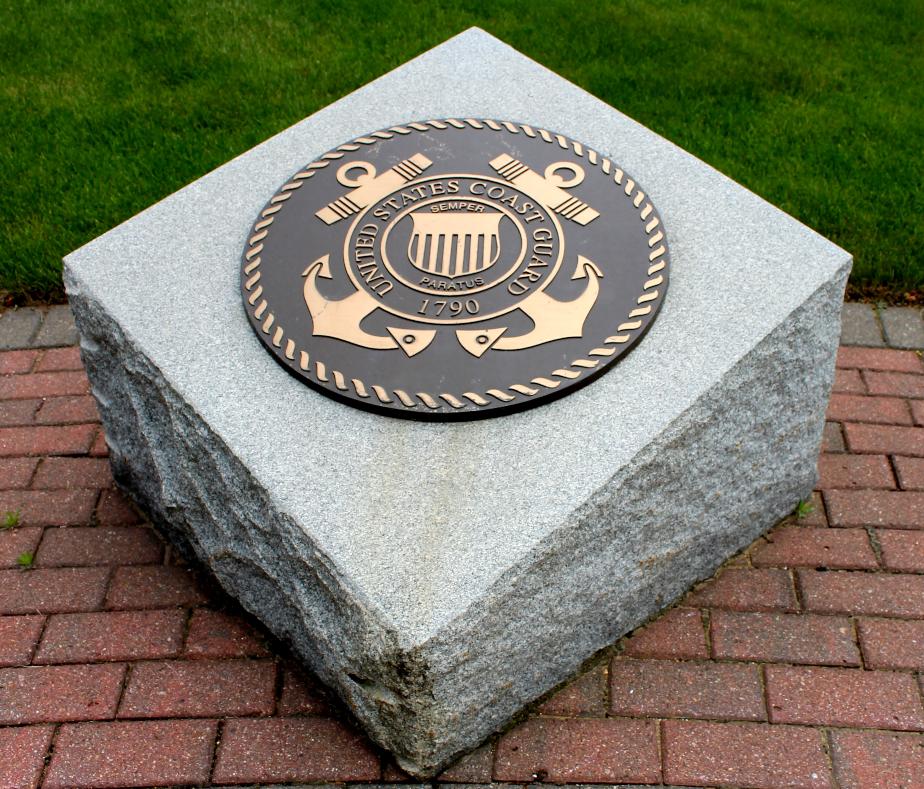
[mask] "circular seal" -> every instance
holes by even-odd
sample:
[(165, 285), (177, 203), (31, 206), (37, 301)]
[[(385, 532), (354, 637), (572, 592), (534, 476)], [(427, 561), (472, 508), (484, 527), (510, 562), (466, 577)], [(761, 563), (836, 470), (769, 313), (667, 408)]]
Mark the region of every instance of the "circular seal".
[(243, 252), (241, 285), (245, 309), (258, 338), (287, 370), (321, 392), (355, 406), (397, 416), (440, 420), (482, 418), (529, 407), (574, 391), (608, 369), (644, 336), (657, 314), (667, 288), (669, 256), (662, 222), (644, 190), (611, 160), (583, 144), (546, 130), (504, 121), (449, 118), (396, 126), (344, 143), (293, 175), (259, 214)]

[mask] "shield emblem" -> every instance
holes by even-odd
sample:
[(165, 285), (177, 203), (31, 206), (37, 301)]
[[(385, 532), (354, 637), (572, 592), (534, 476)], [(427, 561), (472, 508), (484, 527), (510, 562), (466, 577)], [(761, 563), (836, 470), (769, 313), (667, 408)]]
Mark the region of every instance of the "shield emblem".
[(496, 263), (500, 252), (499, 225), (503, 214), (498, 212), (486, 213), (429, 213), (420, 212), (409, 214), (414, 224), (408, 246), (408, 256), (411, 264), (421, 271), (450, 278), (466, 276), (486, 270)]

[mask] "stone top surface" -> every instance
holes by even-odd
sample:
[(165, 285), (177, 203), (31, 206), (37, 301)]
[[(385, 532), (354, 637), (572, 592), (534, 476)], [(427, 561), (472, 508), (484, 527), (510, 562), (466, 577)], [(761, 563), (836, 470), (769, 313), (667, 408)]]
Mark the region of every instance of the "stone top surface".
[[(847, 253), (687, 153), (480, 30), (473, 28), (380, 78), (217, 169), (66, 257), (68, 284), (100, 301), (125, 332), (326, 555), (355, 595), (412, 643), (426, 640), (465, 609), (504, 572), (521, 561), (775, 327), (850, 260)], [(330, 400), (288, 376), (261, 346), (245, 317), (238, 290), (239, 258), (255, 215), (286, 178), (316, 156), (359, 134), (409, 120), (458, 116), (509, 119), (555, 130), (596, 148), (638, 179), (662, 214), (673, 259), (671, 286), (658, 322), (631, 355), (595, 383), (552, 404), (504, 418), (464, 424), (415, 423), (361, 412)], [(541, 473), (520, 473), (526, 464)]]

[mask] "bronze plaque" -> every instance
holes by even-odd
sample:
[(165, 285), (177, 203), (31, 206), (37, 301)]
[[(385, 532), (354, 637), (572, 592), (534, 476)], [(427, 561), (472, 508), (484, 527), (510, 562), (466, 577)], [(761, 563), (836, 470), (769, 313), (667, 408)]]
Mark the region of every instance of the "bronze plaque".
[(602, 374), (638, 342), (653, 322), (667, 289), (669, 256), (661, 219), (643, 189), (614, 162), (586, 145), (550, 131), (505, 121), (448, 118), (396, 126), (344, 143), (293, 175), (259, 213), (243, 253), (241, 285), (246, 312), (261, 342), (288, 371), (321, 392), (355, 406), (397, 416), (440, 420), (488, 417), (533, 406), (572, 392)]

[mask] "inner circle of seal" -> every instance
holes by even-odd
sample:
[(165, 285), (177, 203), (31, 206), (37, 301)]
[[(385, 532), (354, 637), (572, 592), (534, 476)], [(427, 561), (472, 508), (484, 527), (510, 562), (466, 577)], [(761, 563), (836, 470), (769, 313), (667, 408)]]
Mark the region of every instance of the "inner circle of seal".
[[(419, 293), (436, 297), (448, 294), (415, 284), (404, 277), (391, 262), (388, 251), (389, 234), (403, 218), (432, 204), (445, 201), (445, 197), (429, 197), (401, 209), (384, 228), (380, 244), (371, 248), (379, 252), (383, 265), (400, 284), (414, 291), (419, 301)], [(529, 248), (525, 230), (511, 209), (483, 198), (468, 196), (465, 201), (492, 206), (508, 217), (521, 237), (521, 249), (511, 265), (502, 268), (502, 274), (481, 285), (465, 289), (464, 294), (458, 294), (466, 297), (494, 288), (507, 281), (519, 271)], [(454, 318), (431, 317), (419, 314), (413, 314), (380, 300), (380, 308), (410, 320), (435, 324), (476, 323), (486, 321), (516, 309), (523, 296), (512, 297), (509, 304), (491, 312)], [(351, 254), (357, 230), (362, 228), (377, 206), (391, 197), (392, 192), (360, 213), (347, 234), (344, 242), (343, 255), (344, 267), (355, 287), (368, 289), (366, 283), (356, 270)], [(555, 259), (530, 291), (539, 293), (555, 278), (561, 265), (564, 247), (561, 243), (562, 229), (554, 213), (537, 206), (536, 210), (542, 212), (554, 231), (553, 238), (556, 243)], [(413, 182), (418, 184), (433, 180), (464, 179), (473, 177), (467, 174), (446, 174), (427, 179), (423, 178)], [(478, 182), (501, 185), (510, 190), (509, 185), (491, 177), (479, 177)]]

